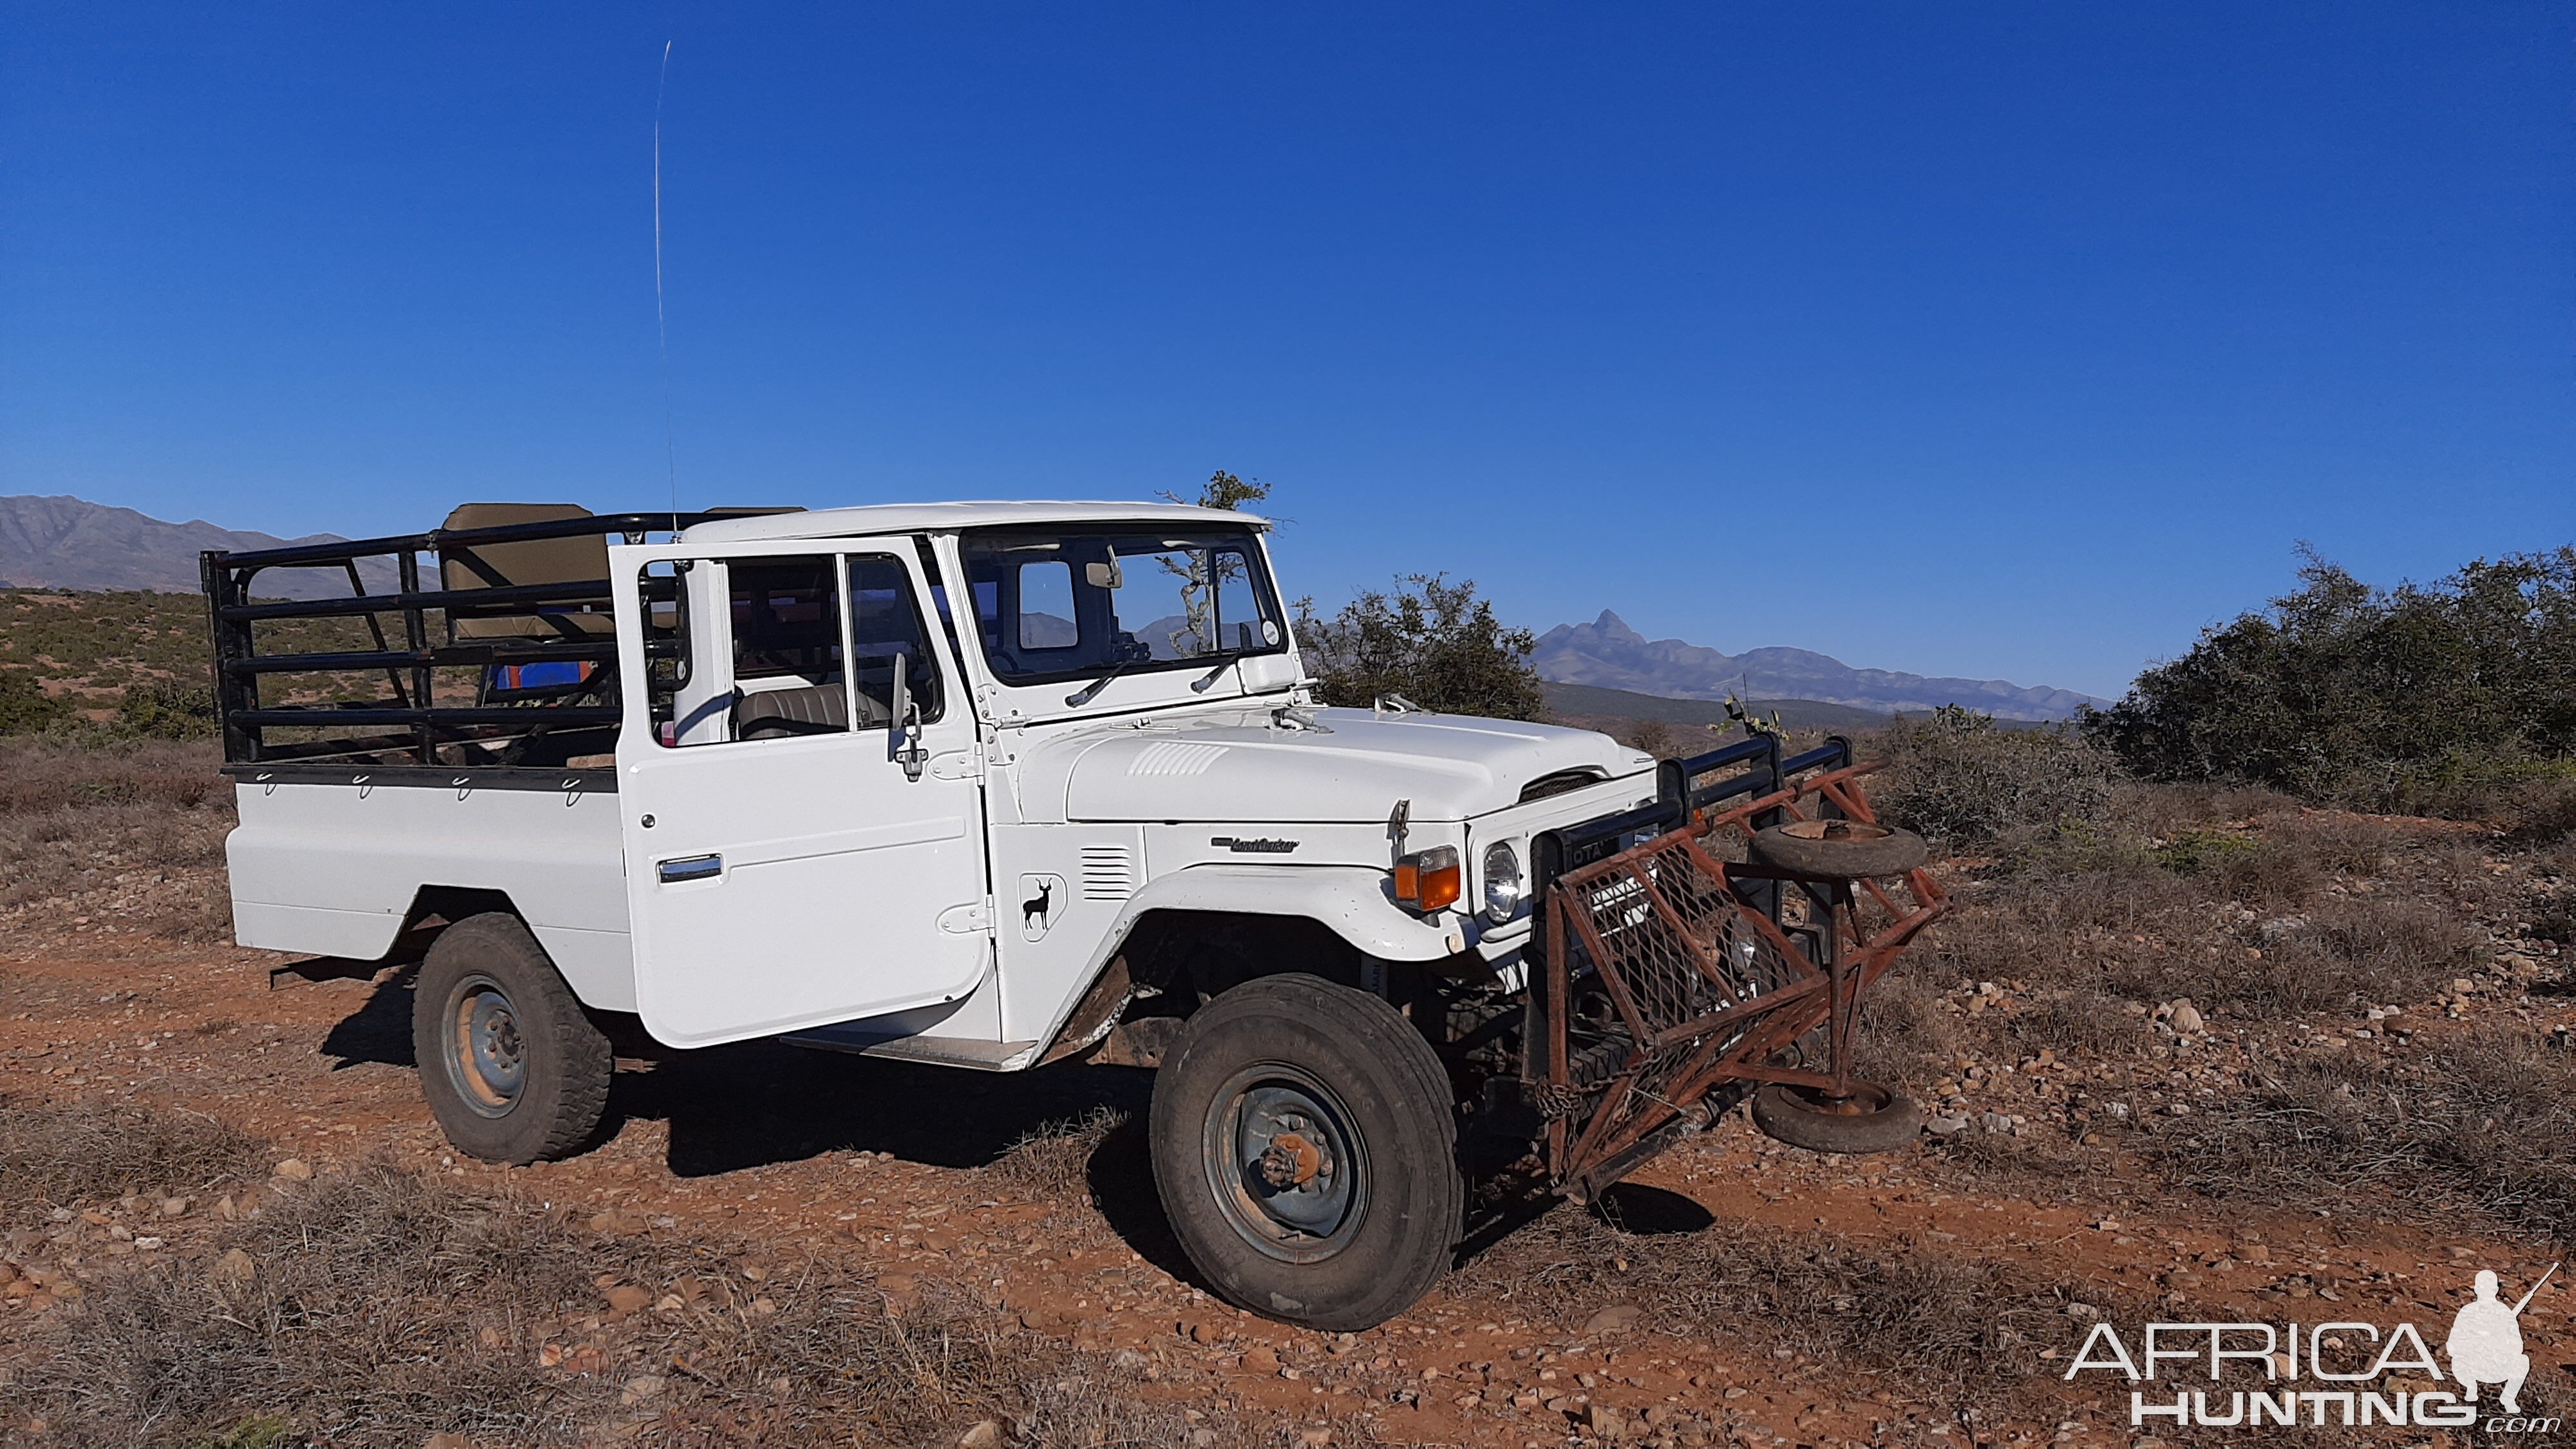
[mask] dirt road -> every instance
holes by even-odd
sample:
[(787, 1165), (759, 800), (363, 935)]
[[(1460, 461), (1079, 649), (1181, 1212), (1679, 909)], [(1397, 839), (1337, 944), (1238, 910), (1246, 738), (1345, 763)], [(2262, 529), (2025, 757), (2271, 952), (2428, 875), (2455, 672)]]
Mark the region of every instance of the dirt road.
[[(1356, 1337), (1297, 1333), (1229, 1309), (1197, 1290), (1161, 1219), (1136, 1129), (1151, 1085), (1146, 1073), (1078, 1066), (996, 1078), (762, 1045), (622, 1059), (605, 1141), (572, 1161), (508, 1170), (454, 1157), (430, 1120), (415, 1085), (403, 973), (270, 977), (285, 957), (104, 933), (83, 922), (0, 952), (0, 1094), (23, 1103), (133, 1103), (206, 1115), (260, 1138), (287, 1177), (242, 1192), (284, 1196), (375, 1159), (480, 1192), (512, 1194), (604, 1234), (724, 1241), (760, 1279), (785, 1281), (820, 1264), (869, 1278), (897, 1310), (935, 1283), (969, 1292), (1034, 1340), (1108, 1356), (1137, 1396), (1177, 1410), (1176, 1425), (1251, 1425), (1286, 1442), (1786, 1444), (2132, 1443), (2126, 1382), (2097, 1372), (2068, 1387), (2057, 1376), (2098, 1315), (2112, 1317), (2133, 1345), (2145, 1313), (2172, 1321), (2413, 1320), (2436, 1340), (2482, 1265), (2526, 1286), (2545, 1259), (2534, 1237), (2471, 1222), (2441, 1230), (2347, 1193), (2243, 1207), (2170, 1186), (2089, 1126), (2117, 1094), (2123, 1116), (2156, 1112), (2142, 1083), (2187, 1115), (2190, 1090), (2167, 1060), (1990, 1062), (1956, 1072), (1973, 1125), (1951, 1143), (1873, 1159), (1825, 1159), (1768, 1144), (1737, 1115), (1622, 1188), (1603, 1227), (1568, 1208), (1484, 1246), (1447, 1285), (1398, 1321)], [(0, 1341), (25, 1341), (65, 1306), (24, 1271), (78, 1280), (221, 1229), (205, 1195), (170, 1215), (157, 1204), (188, 1185), (152, 1183), (46, 1234), (19, 1232), (0, 1278)], [(2566, 1294), (2553, 1285), (2523, 1317), (2539, 1368), (2524, 1401), (2568, 1404)], [(1926, 1367), (1908, 1340), (1937, 1330), (1992, 1359)], [(1975, 986), (1946, 1006), (1975, 1015), (2006, 992)], [(1760, 1266), (1769, 1287), (1727, 1284), (1728, 1264)], [(2016, 1163), (2024, 1145), (2046, 1139), (2055, 1155)], [(1183, 1442), (1215, 1443), (1214, 1430), (1181, 1428)]]

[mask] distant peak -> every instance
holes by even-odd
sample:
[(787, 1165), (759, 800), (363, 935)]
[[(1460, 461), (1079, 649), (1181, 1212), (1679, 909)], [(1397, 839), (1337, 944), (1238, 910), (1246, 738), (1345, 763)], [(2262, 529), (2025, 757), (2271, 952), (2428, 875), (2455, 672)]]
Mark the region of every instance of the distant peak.
[(1627, 624), (1613, 611), (1604, 609), (1592, 625), (1594, 631), (1610, 637), (1642, 644), (1647, 642), (1644, 637)]

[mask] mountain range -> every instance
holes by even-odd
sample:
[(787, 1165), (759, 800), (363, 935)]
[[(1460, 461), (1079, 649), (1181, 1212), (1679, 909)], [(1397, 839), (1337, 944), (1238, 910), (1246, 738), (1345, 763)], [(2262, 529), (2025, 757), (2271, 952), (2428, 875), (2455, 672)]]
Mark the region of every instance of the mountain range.
[[(330, 533), (287, 539), (255, 531), (227, 530), (200, 519), (173, 524), (130, 509), (94, 503), (71, 496), (0, 496), (0, 586), (194, 593), (200, 589), (198, 554), (211, 548), (241, 551), (344, 540)], [(297, 570), (262, 573), (256, 587), (261, 596), (299, 599), (349, 596), (345, 573)], [(371, 559), (362, 569), (372, 589), (392, 588), (392, 561)]]
[(1731, 694), (1746, 698), (1820, 701), (1883, 714), (1927, 712), (1952, 703), (2001, 719), (2029, 721), (2067, 720), (2087, 705), (2102, 707), (2109, 702), (2058, 687), (2021, 687), (2005, 681), (1937, 678), (1877, 669), (1856, 669), (1828, 656), (1796, 648), (1760, 647), (1734, 655), (1677, 639), (1649, 640), (1607, 609), (1589, 624), (1561, 625), (1541, 635), (1531, 661), (1543, 680), (1679, 699), (1721, 700)]
[[(1675, 639), (1650, 641), (1607, 610), (1590, 624), (1560, 625), (1540, 637), (1532, 661), (1543, 680), (1558, 686), (1581, 686), (1677, 700), (1721, 701), (1731, 694), (1750, 700), (1821, 702), (1876, 714), (1924, 712), (1953, 702), (2005, 720), (2045, 721), (2069, 718), (2085, 705), (2107, 703), (2069, 690), (1848, 667), (1830, 656), (1792, 648), (1755, 648), (1736, 655)], [(288, 539), (254, 531), (228, 530), (203, 520), (174, 523), (69, 496), (0, 496), (0, 586), (193, 592), (199, 588), (198, 553), (208, 549), (246, 550), (342, 540), (330, 533)], [(317, 569), (263, 573), (256, 588), (263, 596), (293, 598), (346, 597), (346, 576)], [(393, 589), (391, 560), (371, 560), (362, 566), (371, 593)]]

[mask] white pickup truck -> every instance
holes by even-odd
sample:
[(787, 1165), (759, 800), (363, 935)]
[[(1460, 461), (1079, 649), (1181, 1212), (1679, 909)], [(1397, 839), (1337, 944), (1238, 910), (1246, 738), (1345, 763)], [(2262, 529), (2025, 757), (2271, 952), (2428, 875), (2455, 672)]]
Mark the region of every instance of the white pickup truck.
[[(1157, 1068), (1149, 1141), (1170, 1224), (1212, 1288), (1252, 1311), (1323, 1329), (1362, 1328), (1400, 1312), (1440, 1277), (1464, 1231), (1470, 1136), (1575, 1195), (1594, 1193), (1749, 1092), (1766, 1131), (1824, 1150), (1878, 1150), (1913, 1138), (1912, 1104), (1849, 1073), (1858, 995), (1944, 903), (1915, 838), (1874, 825), (1847, 742), (1788, 757), (1767, 734), (1664, 764), (1591, 731), (1425, 712), (1391, 696), (1362, 709), (1318, 705), (1255, 517), (1185, 505), (1009, 502), (595, 517), (570, 505), (472, 504), (424, 535), (205, 556), (219, 713), (241, 821), (227, 844), (237, 937), (243, 945), (383, 962), (420, 950), (413, 1034), (425, 1097), (458, 1149), (517, 1164), (582, 1150), (600, 1123), (614, 1066), (604, 1023), (625, 1014), (673, 1049), (759, 1038), (1004, 1073), (1077, 1057)], [(262, 576), (315, 569), (346, 580), (348, 598), (288, 600), (261, 594)]]
[[(430, 535), (205, 558), (227, 748), (241, 819), (227, 846), (237, 935), (242, 945), (378, 961), (435, 927), (417, 982), (415, 1036), (425, 1096), (451, 1141), (474, 1156), (517, 1164), (580, 1150), (600, 1120), (613, 1066), (600, 1017), (631, 1012), (658, 1042), (685, 1049), (758, 1037), (1005, 1073), (1084, 1053), (1159, 1068), (1150, 1127), (1157, 1182), (1178, 1236), (1218, 1292), (1265, 1315), (1333, 1329), (1377, 1323), (1415, 1300), (1449, 1263), (1465, 1200), (1456, 1149), (1462, 1095), (1474, 1107), (1470, 1044), (1523, 991), (1533, 836), (1651, 802), (1656, 761), (1595, 732), (1427, 712), (1388, 698), (1372, 708), (1319, 708), (1255, 517), (1182, 505), (1013, 502), (595, 518), (563, 505), (468, 505)], [(263, 599), (258, 576), (277, 569), (383, 570), (390, 557), (399, 591), (324, 602)], [(344, 698), (352, 679), (392, 698)]]

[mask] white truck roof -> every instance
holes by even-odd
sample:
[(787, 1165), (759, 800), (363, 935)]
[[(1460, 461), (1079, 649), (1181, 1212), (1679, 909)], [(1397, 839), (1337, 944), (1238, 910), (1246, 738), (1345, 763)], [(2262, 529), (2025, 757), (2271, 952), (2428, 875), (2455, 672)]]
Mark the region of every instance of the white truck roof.
[(1269, 521), (1256, 515), (1166, 502), (1116, 501), (957, 501), (871, 505), (729, 518), (700, 523), (688, 529), (682, 537), (690, 543), (773, 540), (942, 532), (989, 526), (1112, 523), (1146, 521), (1266, 528)]

